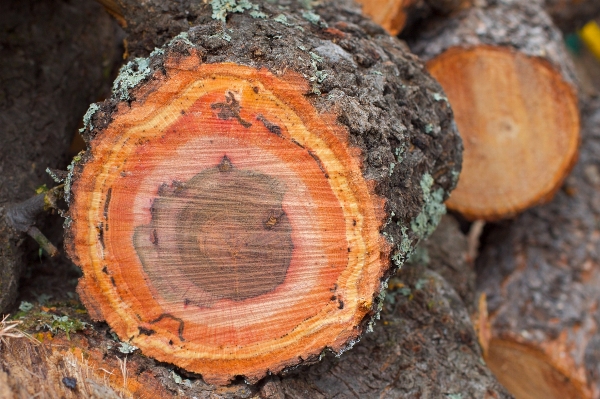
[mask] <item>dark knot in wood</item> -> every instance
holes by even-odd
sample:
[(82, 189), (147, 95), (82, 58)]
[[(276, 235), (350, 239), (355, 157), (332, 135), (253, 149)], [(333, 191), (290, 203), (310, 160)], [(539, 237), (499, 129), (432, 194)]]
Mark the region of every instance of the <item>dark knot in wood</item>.
[[(157, 288), (162, 286), (156, 279), (175, 278), (191, 282), (201, 290), (220, 298), (236, 300), (243, 300), (270, 292), (284, 281), (291, 260), (293, 248), (291, 225), (282, 207), (285, 188), (281, 182), (274, 178), (258, 172), (237, 169), (225, 155), (221, 163), (215, 167), (202, 171), (187, 182), (161, 187), (152, 207), (152, 220), (150, 225), (136, 227), (135, 247), (145, 270)], [(186, 301), (185, 295), (182, 291), (180, 301)], [(171, 298), (178, 293), (171, 292), (167, 294)], [(147, 251), (155, 251), (156, 255), (149, 255)]]

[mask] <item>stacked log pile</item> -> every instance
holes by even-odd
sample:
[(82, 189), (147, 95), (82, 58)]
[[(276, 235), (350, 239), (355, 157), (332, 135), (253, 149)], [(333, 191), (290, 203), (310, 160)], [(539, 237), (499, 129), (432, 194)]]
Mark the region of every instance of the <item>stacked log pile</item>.
[(597, 98), (584, 108), (583, 141), (579, 163), (561, 191), (550, 204), (525, 212), (516, 219), (495, 230), (486, 237), (484, 249), (478, 262), (478, 290), (487, 294), (492, 335), (486, 360), (503, 383), (519, 397), (532, 398), (542, 393), (545, 398), (571, 397), (584, 398), (597, 398), (599, 394), (600, 336), (598, 332), (598, 303), (600, 296), (598, 245), (598, 166), (600, 103)]
[[(65, 242), (68, 255), (83, 272), (77, 291), (86, 311), (76, 301), (21, 305), (17, 317), (34, 339), (10, 337), (11, 323), (0, 324), (0, 397), (89, 397), (304, 398), (363, 397), (532, 398), (598, 398), (597, 259), (594, 195), (600, 176), (593, 159), (600, 103), (585, 98), (582, 161), (570, 172), (577, 159), (580, 136), (577, 79), (561, 35), (547, 12), (563, 27), (581, 26), (581, 14), (597, 10), (584, 2), (564, 13), (564, 2), (470, 1), (408, 1), (364, 2), (364, 10), (394, 34), (402, 30), (412, 51), (365, 17), (353, 2), (223, 1), (165, 3), (160, 1), (102, 0), (103, 4), (127, 31), (126, 56), (130, 57), (114, 83), (112, 97), (89, 108), (81, 131), (88, 149), (74, 159), (64, 180), (66, 202)], [(551, 201), (514, 219), (486, 226), (479, 244), (482, 222), (511, 218), (532, 206)], [(465, 143), (463, 171), (454, 194), (462, 162), (462, 145), (457, 128)], [(461, 216), (445, 216), (444, 202)]]

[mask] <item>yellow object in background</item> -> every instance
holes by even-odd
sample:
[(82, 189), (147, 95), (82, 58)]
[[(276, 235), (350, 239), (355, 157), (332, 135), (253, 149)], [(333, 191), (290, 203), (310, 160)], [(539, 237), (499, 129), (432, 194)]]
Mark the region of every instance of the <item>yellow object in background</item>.
[(579, 34), (582, 40), (593, 54), (596, 58), (600, 60), (600, 26), (594, 21), (590, 21), (580, 30)]

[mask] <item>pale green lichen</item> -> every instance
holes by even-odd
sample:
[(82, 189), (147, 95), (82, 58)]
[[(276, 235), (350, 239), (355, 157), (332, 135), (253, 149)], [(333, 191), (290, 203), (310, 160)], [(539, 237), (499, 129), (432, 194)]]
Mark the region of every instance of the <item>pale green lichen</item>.
[(18, 309), (21, 311), (26, 313), (33, 309), (34, 305), (29, 302), (25, 301), (22, 301), (19, 306)]
[(60, 330), (64, 331), (68, 340), (70, 340), (70, 333), (79, 331), (85, 329), (89, 324), (78, 319), (72, 319), (65, 315), (62, 316), (52, 315), (52, 321), (48, 323), (45, 323), (45, 327), (49, 330), (54, 334), (55, 334)]
[(454, 169), (451, 171), (452, 185), (455, 187), (457, 185), (459, 178), (460, 175), (460, 171)]
[(99, 104), (93, 103), (92, 103), (86, 112), (83, 117), (83, 128), (79, 129), (79, 133), (83, 133), (86, 129), (93, 130), (94, 127), (91, 120), (93, 116), (100, 108)]
[(124, 101), (129, 100), (129, 90), (134, 88), (141, 82), (151, 75), (152, 71), (150, 67), (150, 60), (147, 58), (136, 58), (125, 65), (121, 68), (117, 77), (114, 82), (112, 90), (113, 90), (113, 95), (119, 99)]
[(429, 254), (427, 248), (421, 246), (417, 246), (413, 252), (409, 255), (408, 262), (415, 264), (427, 265), (430, 263), (430, 259)]
[(301, 7), (307, 10), (311, 10), (313, 7), (313, 5), (319, 0), (298, 0), (299, 4), (300, 2)]
[(415, 284), (415, 289), (418, 290), (422, 290), (424, 287), (428, 282), (428, 280), (424, 278), (420, 278)]
[(231, 40), (231, 36), (224, 31), (222, 31), (208, 37), (211, 38), (222, 39), (228, 42), (232, 41)]
[[(65, 202), (70, 203), (70, 192), (72, 183), (73, 173), (76, 164), (82, 159), (82, 155), (85, 151), (82, 151), (74, 157), (70, 165), (67, 166), (67, 170), (68, 172), (66, 180), (65, 178), (64, 193)], [(66, 217), (65, 222), (65, 227), (68, 227), (70, 224), (70, 219)]]
[(119, 349), (118, 347), (119, 352), (126, 354), (128, 354), (132, 353), (138, 349), (140, 349), (139, 348), (127, 342), (120, 342), (119, 345)]
[(247, 10), (259, 11), (259, 6), (247, 0), (211, 0), (210, 2), (212, 9), (212, 18), (218, 20), (225, 22), (226, 18), (229, 13), (242, 13)]
[[(323, 62), (323, 58), (317, 54), (313, 52), (309, 52), (310, 55), (313, 60), (319, 63)], [(316, 65), (315, 66), (316, 68)]]
[[(396, 159), (398, 164), (400, 164), (403, 162), (404, 158), (404, 156), (403, 156), (406, 150), (406, 146), (403, 144), (399, 147), (395, 148), (394, 152), (395, 152)], [(400, 130), (405, 130), (407, 129), (403, 126), (401, 127), (404, 128)]]
[(46, 168), (46, 173), (57, 183), (62, 183), (64, 180), (64, 178), (62, 178), (55, 174), (50, 168)]
[[(181, 32), (171, 40), (168, 44), (168, 46), (171, 46), (177, 41), (183, 42), (189, 46), (193, 47), (195, 45), (190, 41), (189, 37), (188, 32)], [(155, 48), (153, 52), (151, 53), (149, 57), (151, 57), (164, 54), (164, 50), (160, 48)]]
[(424, 129), (426, 134), (430, 134), (432, 133), (434, 129), (432, 124), (427, 124)]
[(249, 13), (253, 18), (264, 19), (268, 18), (268, 16), (266, 13), (259, 11), (254, 10)]
[(426, 173), (421, 180), (420, 185), (423, 192), (423, 207), (421, 212), (411, 223), (411, 230), (421, 239), (425, 238), (432, 234), (439, 223), (442, 217), (446, 212), (446, 208), (443, 202), (444, 196), (444, 192), (442, 188), (432, 191), (434, 180), (430, 174)]
[(188, 379), (184, 379), (179, 375), (173, 371), (170, 372), (169, 377), (177, 384), (184, 385), (189, 388), (192, 388), (192, 384), (190, 380)]
[(401, 226), (400, 222), (397, 222), (401, 229), (401, 240), (397, 250), (392, 256), (392, 260), (397, 267), (401, 267), (409, 256), (413, 249), (412, 241), (408, 235), (407, 230), (409, 229), (405, 226)]
[(325, 71), (318, 70), (318, 63), (323, 62), (323, 58), (317, 54), (311, 51), (309, 54), (311, 57), (311, 64), (313, 72), (313, 76), (309, 77), (309, 81), (313, 83), (312, 86), (312, 93), (319, 95), (321, 94), (318, 84), (322, 83), (326, 79), (328, 75)]
[(291, 27), (295, 25), (291, 23), (290, 23), (287, 18), (284, 14), (280, 14), (273, 18), (273, 20), (286, 26)]
[(326, 28), (329, 25), (320, 19), (322, 18), (317, 14), (311, 11), (306, 11), (301, 14), (304, 19), (315, 25)]
[(390, 177), (393, 173), (394, 169), (396, 165), (396, 164), (392, 162), (393, 163), (390, 163), (389, 171), (389, 175)]
[(445, 96), (439, 93), (435, 92), (434, 94), (433, 92), (433, 97), (435, 101), (443, 101), (449, 104), (448, 98)]

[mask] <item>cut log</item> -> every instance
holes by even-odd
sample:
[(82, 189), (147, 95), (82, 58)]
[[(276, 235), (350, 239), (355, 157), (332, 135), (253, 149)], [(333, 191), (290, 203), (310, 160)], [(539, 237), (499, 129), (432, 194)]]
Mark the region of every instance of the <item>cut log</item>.
[(392, 35), (396, 35), (403, 31), (405, 28), (409, 29), (418, 22), (434, 14), (447, 16), (452, 13), (471, 6), (472, 0), (384, 0), (358, 0), (362, 7), (364, 13), (385, 29)]
[(474, 7), (448, 19), (431, 20), (411, 44), (413, 51), (425, 58), (430, 72), (442, 85), (454, 110), (457, 124), (465, 145), (465, 164), (458, 186), (447, 203), (448, 207), (459, 212), (469, 219), (493, 220), (511, 216), (529, 207), (548, 201), (559, 187), (575, 162), (579, 140), (579, 115), (570, 62), (562, 43), (562, 37), (542, 8), (533, 3), (515, 3), (510, 6), (499, 3), (485, 8)]
[[(455, 278), (450, 278), (464, 291), (466, 279), (471, 284), (474, 273), (465, 262), (466, 240), (450, 218), (445, 218), (427, 243), (430, 255), (404, 268), (398, 276), (392, 279), (379, 320), (374, 327), (373, 333), (367, 335), (351, 350), (338, 357), (327, 355), (320, 364), (293, 370), (283, 376), (269, 376), (253, 386), (238, 380), (226, 387), (211, 386), (196, 375), (157, 362), (140, 354), (130, 346), (114, 341), (105, 324), (97, 324), (78, 333), (71, 332), (69, 342), (63, 333), (37, 332), (37, 337), (44, 341), (39, 346), (25, 340), (10, 339), (8, 348), (0, 349), (0, 363), (9, 369), (6, 385), (17, 396), (27, 397), (44, 392), (69, 399), (85, 393), (106, 392), (106, 397), (170, 398), (174, 397), (224, 399), (242, 398), (299, 399), (311, 398), (320, 399), (340, 397), (356, 399), (368, 398), (457, 397), (483, 399), (507, 399), (511, 397), (497, 382), (481, 358), (481, 352), (465, 306), (458, 294), (432, 268)], [(33, 332), (40, 313), (37, 306), (24, 316), (25, 323)], [(86, 316), (58, 306), (53, 311), (61, 315), (67, 313), (70, 320)], [(64, 385), (63, 378), (77, 379), (77, 391), (73, 391)]]
[(518, 398), (598, 398), (600, 393), (600, 335), (598, 329), (600, 318), (598, 307), (600, 300), (600, 253), (598, 249), (600, 210), (600, 173), (597, 163), (597, 155), (600, 150), (600, 100), (596, 99), (584, 112), (583, 144), (579, 163), (565, 185), (552, 202), (544, 206), (527, 211), (514, 221), (490, 233), (484, 243), (484, 249), (478, 263), (478, 289), (487, 295), (492, 335), (486, 361), (501, 382)]
[(66, 150), (85, 111), (85, 105), (96, 98), (109, 84), (105, 71), (109, 73), (117, 50), (117, 27), (98, 5), (85, 3), (75, 6), (59, 1), (10, 1), (0, 3), (0, 24), (3, 28), (0, 50), (0, 79), (3, 93), (0, 100), (0, 182), (0, 306), (0, 316), (14, 303), (21, 271), (28, 262), (23, 254), (37, 252), (32, 239), (24, 240), (24, 232), (16, 227), (5, 216), (10, 205), (34, 196), (37, 188), (43, 184), (51, 185), (52, 181), (45, 168), (65, 167), (67, 160)]
[[(411, 38), (414, 34), (413, 30), (419, 30), (417, 23), (421, 23), (429, 18), (442, 15), (446, 17), (451, 14), (471, 7), (475, 4), (482, 5), (490, 2), (476, 2), (472, 0), (445, 0), (441, 1), (421, 0), (357, 0), (363, 6), (363, 12), (391, 34), (396, 35), (403, 32), (407, 36)], [(536, 0), (537, 3), (542, 4), (545, 10), (552, 18), (555, 24), (564, 32), (574, 32), (592, 19), (600, 15), (600, 2), (593, 0)], [(105, 4), (109, 0), (98, 0)], [(508, 5), (517, 2), (503, 2)]]
[[(446, 102), (437, 100), (441, 89), (424, 71), (424, 66), (349, 4), (330, 2), (309, 11), (295, 5), (285, 12), (269, 2), (258, 2), (254, 10), (229, 14), (204, 4), (197, 18), (227, 18), (226, 24), (214, 20), (180, 35), (145, 59), (130, 61), (116, 80), (112, 99), (91, 106), (84, 134), (90, 149), (74, 162), (69, 180), (70, 204), (66, 244), (69, 254), (85, 273), (77, 291), (94, 319), (105, 320), (122, 339), (133, 343), (146, 355), (201, 374), (207, 382), (224, 385), (239, 375), (254, 383), (266, 374), (318, 359), (326, 348), (338, 353), (348, 349), (369, 326), (382, 301), (380, 293), (390, 275), (419, 239), (431, 233), (445, 210), (442, 202), (454, 185), (460, 166), (461, 145)], [(134, 35), (129, 38), (132, 48), (141, 48)], [(157, 12), (148, 4), (147, 13)]]

